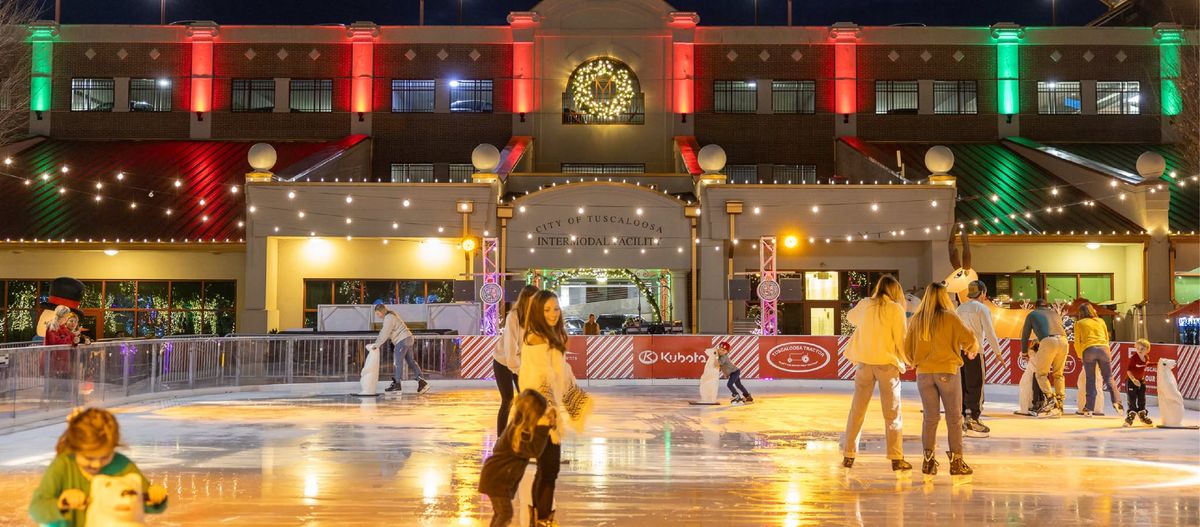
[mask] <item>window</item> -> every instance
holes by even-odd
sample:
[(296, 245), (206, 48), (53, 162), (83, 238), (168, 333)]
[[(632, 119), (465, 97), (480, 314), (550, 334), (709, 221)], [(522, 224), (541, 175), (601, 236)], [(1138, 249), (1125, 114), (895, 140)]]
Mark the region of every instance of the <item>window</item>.
[(435, 80), (406, 80), (394, 79), (392, 83), (392, 112), (404, 113), (409, 112), (433, 112), (435, 103)]
[(977, 114), (977, 81), (969, 80), (967, 81), (934, 81), (934, 114)]
[(434, 171), (433, 164), (429, 163), (413, 163), (405, 164), (393, 163), (391, 166), (391, 181), (397, 183), (429, 183), (434, 182)]
[(1046, 291), (1040, 295), (1037, 275), (1028, 273), (1020, 274), (980, 274), (981, 278), (988, 286), (994, 300), (1019, 304), (1023, 301), (1032, 302), (1041, 296), (1052, 302), (1070, 302), (1078, 298), (1084, 298), (1096, 303), (1110, 303), (1113, 299), (1113, 275), (1108, 273), (1080, 274), (1047, 273), (1042, 275)]
[(714, 84), (714, 112), (719, 113), (755, 113), (757, 109), (757, 83), (753, 81), (727, 80), (716, 80)]
[(322, 304), (372, 304), (378, 301), (388, 304), (421, 304), (448, 303), (453, 301), (453, 280), (410, 280), (406, 279), (364, 280), (338, 280), (319, 279), (304, 281), (304, 328), (316, 327), (316, 322), (318, 306)]
[(172, 108), (172, 81), (168, 79), (130, 79), (129, 106), (130, 111), (170, 112)]
[(724, 170), (728, 184), (759, 184), (759, 180), (757, 170), (757, 165), (726, 165)]
[[(226, 335), (235, 331), (236, 309), (236, 281), (168, 281), (98, 280), (86, 282), (80, 308), (86, 312), (82, 324), (93, 338), (156, 337), (185, 334), (203, 334)], [(40, 314), (40, 303), (46, 301), (50, 280), (0, 280), (0, 335), (0, 340), (15, 342), (29, 341), (36, 333), (34, 326)]]
[(876, 114), (915, 114), (918, 110), (918, 81), (876, 81), (875, 88)]
[(1136, 115), (1140, 113), (1140, 83), (1136, 81), (1098, 81), (1096, 86), (1097, 104), (1097, 114), (1105, 114)]
[(450, 82), (450, 112), (484, 113), (493, 111), (493, 80), (456, 80)]
[(773, 179), (775, 184), (817, 184), (817, 180), (816, 165), (775, 165), (773, 169)]
[(1038, 99), (1038, 114), (1081, 114), (1081, 96), (1080, 85), (1079, 81), (1055, 82), (1038, 81), (1037, 85)]
[(114, 80), (110, 78), (72, 78), (71, 83), (71, 111), (103, 111), (112, 112), (114, 104)]
[(613, 163), (561, 163), (561, 172), (566, 173), (599, 174), (612, 174), (641, 173), (645, 172), (645, 164)]
[(778, 113), (792, 113), (811, 114), (815, 113), (815, 81), (772, 81), (773, 99), (773, 112)]
[(472, 179), (475, 172), (474, 165), (470, 163), (453, 163), (449, 165), (449, 182), (454, 183), (467, 183), (472, 182)]
[(231, 112), (273, 112), (275, 105), (275, 90), (274, 81), (270, 79), (233, 79), (232, 84), (232, 97)]
[(290, 80), (289, 104), (291, 112), (307, 113), (314, 112), (332, 112), (332, 79), (300, 79), (302, 80)]

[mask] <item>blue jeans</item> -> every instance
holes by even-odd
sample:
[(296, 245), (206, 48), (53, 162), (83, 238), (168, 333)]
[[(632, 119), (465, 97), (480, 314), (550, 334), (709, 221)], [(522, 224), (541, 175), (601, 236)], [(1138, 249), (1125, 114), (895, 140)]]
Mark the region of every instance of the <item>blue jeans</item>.
[(412, 348), (414, 340), (411, 336), (401, 341), (399, 344), (392, 344), (390, 340), (385, 342), (385, 345), (390, 345), (394, 351), (394, 369), (393, 380), (400, 381), (402, 376), (402, 365), (407, 364), (415, 379), (423, 379), (422, 371), (413, 357)]
[(729, 374), (729, 379), (727, 383), (727, 386), (735, 398), (738, 394), (737, 389), (741, 391), (744, 396), (748, 397), (750, 394), (742, 384), (740, 380), (740, 370), (736, 370)]
[(1086, 387), (1085, 410), (1095, 411), (1096, 390), (1095, 385), (1095, 368), (1098, 363), (1106, 389), (1109, 393), (1111, 402), (1116, 405), (1118, 389), (1111, 376), (1111, 360), (1108, 348), (1100, 346), (1093, 346), (1084, 350), (1082, 357)]

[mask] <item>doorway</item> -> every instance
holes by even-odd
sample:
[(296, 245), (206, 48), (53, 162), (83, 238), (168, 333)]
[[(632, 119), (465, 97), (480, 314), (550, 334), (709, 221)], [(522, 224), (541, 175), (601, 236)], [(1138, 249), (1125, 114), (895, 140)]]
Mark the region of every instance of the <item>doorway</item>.
[(805, 313), (804, 334), (818, 336), (840, 335), (840, 324), (842, 307), (840, 301), (811, 301), (803, 303)]

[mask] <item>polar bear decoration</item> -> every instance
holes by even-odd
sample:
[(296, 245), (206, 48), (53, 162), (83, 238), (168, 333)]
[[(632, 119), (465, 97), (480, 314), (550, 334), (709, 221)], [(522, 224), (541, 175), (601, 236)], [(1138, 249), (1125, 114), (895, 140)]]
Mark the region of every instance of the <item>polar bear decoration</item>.
[(359, 393), (354, 395), (368, 397), (377, 395), (380, 364), (380, 347), (374, 344), (370, 344), (366, 346), (368, 354), (364, 361), (364, 365), (360, 375), (360, 389)]
[(89, 497), (90, 501), (86, 513), (86, 524), (91, 527), (144, 527), (144, 510), (145, 498), (143, 494), (143, 476), (133, 473), (121, 476), (96, 475), (92, 480)]
[(1179, 388), (1173, 370), (1177, 363), (1174, 359), (1160, 358), (1157, 364), (1157, 400), (1160, 412), (1160, 428), (1195, 428), (1183, 426), (1184, 400)]

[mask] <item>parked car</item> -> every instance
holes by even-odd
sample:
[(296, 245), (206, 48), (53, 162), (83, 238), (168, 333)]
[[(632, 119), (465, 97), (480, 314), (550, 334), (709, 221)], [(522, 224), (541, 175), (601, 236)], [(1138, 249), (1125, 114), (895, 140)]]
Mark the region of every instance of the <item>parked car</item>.
[(597, 325), (598, 323), (601, 335), (616, 334), (621, 332), (626, 319), (625, 315), (613, 314), (602, 314), (597, 317)]
[(585, 322), (581, 319), (577, 317), (566, 317), (564, 320), (564, 324), (568, 335), (582, 335)]
[(452, 102), (450, 108), (451, 112), (493, 112), (493, 106), (491, 102), (480, 100), (461, 100)]

